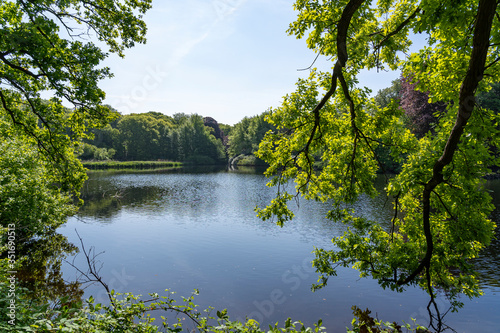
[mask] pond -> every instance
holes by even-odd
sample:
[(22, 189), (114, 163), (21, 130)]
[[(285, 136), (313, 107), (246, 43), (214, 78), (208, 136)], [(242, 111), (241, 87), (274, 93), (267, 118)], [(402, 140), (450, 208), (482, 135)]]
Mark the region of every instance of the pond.
[[(142, 173), (92, 173), (84, 187), (83, 196), (86, 205), (58, 231), (79, 246), (78, 232), (87, 248), (94, 246), (103, 265), (100, 274), (115, 291), (146, 295), (152, 292), (162, 293), (167, 287), (181, 296), (189, 296), (195, 287), (201, 292), (194, 301), (204, 308), (212, 305), (217, 309), (227, 308), (231, 319), (243, 319), (247, 316), (265, 324), (283, 323), (288, 316), (312, 326), (320, 317), (329, 332), (345, 332), (353, 317), (351, 307), (369, 308), (378, 318), (389, 321), (408, 322), (414, 317), (420, 325), (428, 325), (427, 304), (429, 300), (425, 292), (416, 288), (409, 288), (402, 294), (383, 289), (373, 280), (359, 277), (355, 270), (341, 269), (337, 277), (331, 278), (327, 287), (315, 292), (309, 290), (318, 277), (310, 265), (315, 247), (331, 248), (331, 238), (343, 233), (343, 227), (324, 218), (329, 205), (302, 200), (294, 206), (296, 218), (282, 228), (271, 222), (264, 222), (255, 216), (254, 207), (264, 207), (273, 197), (276, 191), (265, 186), (267, 180), (260, 172), (249, 169), (231, 170), (173, 171)], [(448, 313), (444, 322), (458, 332), (497, 332), (500, 321), (499, 273), (500, 263), (500, 245), (496, 240), (477, 263), (484, 289), (484, 296), (474, 300), (462, 299), (465, 305), (458, 313)], [(373, 199), (362, 198), (356, 205), (368, 216), (379, 219), (391, 219), (391, 208), (384, 196)], [(85, 297), (92, 295), (100, 302), (106, 302), (107, 298), (102, 287), (93, 285), (85, 290)], [(63, 265), (65, 280), (73, 280), (78, 274), (68, 265)], [(490, 181), (489, 186), (496, 187), (495, 204), (500, 207), (500, 181)], [(85, 268), (82, 254), (75, 258), (75, 265)], [(443, 311), (448, 310), (446, 301), (439, 299), (438, 304)], [(500, 221), (498, 208), (494, 214), (494, 220)], [(379, 185), (383, 188), (383, 177)]]

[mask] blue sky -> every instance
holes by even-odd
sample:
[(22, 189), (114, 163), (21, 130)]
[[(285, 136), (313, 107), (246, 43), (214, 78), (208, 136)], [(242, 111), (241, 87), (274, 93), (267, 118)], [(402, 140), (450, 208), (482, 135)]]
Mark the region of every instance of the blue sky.
[[(307, 76), (309, 72), (296, 70), (307, 67), (314, 61), (315, 54), (307, 49), (305, 41), (286, 34), (287, 27), (296, 17), (291, 0), (153, 0), (153, 8), (144, 16), (148, 27), (147, 43), (127, 50), (125, 60), (111, 55), (105, 63), (115, 75), (113, 78), (102, 82), (101, 86), (107, 93), (106, 103), (110, 104), (123, 114), (157, 111), (170, 115), (181, 112), (190, 114), (194, 113), (215, 118), (219, 123), (234, 124), (240, 121), (243, 117), (261, 114), (270, 107), (277, 107), (285, 94), (294, 91), (297, 78)], [(360, 78), (362, 84), (369, 87), (375, 92), (390, 85), (398, 73), (367, 73)], [(315, 63), (318, 68), (328, 69), (332, 65), (325, 58)]]

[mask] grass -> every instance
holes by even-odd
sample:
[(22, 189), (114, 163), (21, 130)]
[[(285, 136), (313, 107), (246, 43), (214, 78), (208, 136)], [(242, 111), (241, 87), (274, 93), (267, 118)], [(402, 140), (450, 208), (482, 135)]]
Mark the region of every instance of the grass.
[(166, 161), (82, 161), (83, 166), (90, 170), (128, 169), (144, 169), (167, 168), (172, 168), (181, 167), (184, 165), (180, 162)]

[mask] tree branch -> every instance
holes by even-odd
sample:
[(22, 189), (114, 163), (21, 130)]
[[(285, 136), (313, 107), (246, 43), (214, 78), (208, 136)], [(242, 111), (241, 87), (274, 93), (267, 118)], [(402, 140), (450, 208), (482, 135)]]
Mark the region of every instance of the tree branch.
[(410, 282), (426, 268), (429, 269), (434, 247), (432, 236), (430, 221), (430, 196), (432, 191), (440, 184), (444, 181), (442, 172), (445, 166), (451, 163), (461, 137), (475, 106), (475, 93), (479, 83), (482, 79), (484, 71), (486, 59), (489, 47), (489, 39), (491, 32), (492, 24), (497, 5), (496, 0), (480, 0), (478, 8), (478, 12), (473, 35), (473, 46), (468, 68), (466, 75), (462, 83), (459, 96), (459, 102), (457, 118), (446, 143), (445, 147), (441, 156), (434, 164), (432, 178), (426, 183), (422, 194), (423, 216), (423, 228), (426, 241), (426, 252), (425, 256), (416, 269), (407, 277), (399, 281), (398, 285), (406, 284)]
[(420, 11), (420, 7), (417, 7), (415, 11), (405, 20), (393, 31), (383, 37), (383, 38), (378, 44), (374, 49), (378, 49), (393, 36), (400, 32), (411, 20), (413, 20)]
[(0, 54), (0, 59), (8, 66), (14, 69), (18, 70), (31, 77), (35, 79), (38, 79), (43, 76), (47, 76), (44, 74), (36, 74), (25, 68), (20, 66), (13, 63), (2, 54)]
[[(337, 51), (338, 59), (333, 70), (331, 84), (330, 88), (318, 104), (312, 111), (315, 118), (315, 122), (308, 141), (303, 151), (307, 152), (320, 125), (320, 111), (335, 92), (337, 88), (337, 81), (339, 78), (343, 78), (342, 69), (345, 65), (348, 58), (347, 47), (347, 33), (352, 17), (356, 11), (365, 0), (351, 0), (344, 9), (341, 18), (338, 23), (337, 28)], [(346, 90), (344, 88), (344, 94), (346, 94)]]
[(84, 254), (87, 264), (88, 270), (85, 272), (78, 268), (74, 263), (74, 258), (72, 263), (65, 260), (66, 262), (78, 271), (81, 275), (88, 280), (81, 283), (86, 283), (97, 282), (103, 286), (106, 291), (108, 297), (113, 308), (116, 309), (116, 303), (107, 284), (103, 280), (99, 273), (102, 267), (102, 263), (100, 268), (96, 268), (96, 259), (102, 252), (95, 254), (95, 248), (91, 247), (87, 252), (83, 240), (76, 229), (74, 229), (80, 241), (83, 254)]

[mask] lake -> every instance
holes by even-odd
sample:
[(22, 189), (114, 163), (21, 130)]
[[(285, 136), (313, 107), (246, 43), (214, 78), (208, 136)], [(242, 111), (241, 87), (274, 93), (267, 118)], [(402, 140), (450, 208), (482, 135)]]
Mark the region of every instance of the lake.
[[(428, 325), (427, 304), (429, 300), (425, 292), (416, 288), (408, 288), (406, 292), (400, 294), (381, 288), (373, 279), (359, 279), (357, 272), (351, 269), (340, 269), (337, 277), (330, 278), (328, 286), (316, 292), (309, 290), (318, 277), (310, 265), (315, 247), (331, 248), (331, 238), (342, 233), (345, 226), (324, 219), (329, 205), (302, 200), (294, 205), (295, 219), (281, 228), (271, 222), (264, 222), (255, 216), (254, 207), (264, 207), (273, 197), (276, 191), (265, 186), (267, 179), (258, 171), (252, 169), (228, 170), (185, 170), (138, 173), (91, 173), (83, 189), (84, 207), (59, 230), (72, 243), (79, 245), (77, 230), (87, 248), (94, 246), (97, 252), (105, 251), (99, 258), (103, 264), (100, 274), (115, 291), (146, 295), (151, 292), (162, 293), (167, 287), (181, 296), (189, 296), (195, 287), (201, 292), (194, 301), (203, 308), (213, 306), (217, 309), (227, 308), (230, 319), (241, 319), (248, 316), (264, 324), (284, 323), (287, 317), (312, 325), (321, 318), (328, 332), (345, 332), (353, 317), (351, 307), (369, 308), (378, 318), (388, 321), (409, 322), (412, 316), (420, 325)], [(498, 332), (500, 323), (499, 271), (500, 265), (500, 243), (496, 240), (477, 262), (485, 295), (475, 300), (461, 299), (466, 304), (459, 312), (446, 314), (445, 322), (458, 332)], [(391, 219), (391, 205), (381, 196), (374, 199), (363, 198), (356, 204), (366, 216), (383, 220)], [(93, 295), (101, 302), (106, 302), (107, 298), (102, 287), (94, 285), (85, 290), (85, 297)], [(488, 184), (493, 190), (495, 205), (500, 208), (500, 181), (496, 180)], [(76, 277), (75, 270), (68, 265), (63, 265), (64, 279), (71, 280)], [(74, 261), (78, 266), (84, 268), (83, 256), (79, 254)], [(438, 304), (444, 312), (447, 308), (447, 302), (439, 298)], [(498, 208), (492, 216), (499, 224), (500, 214)], [(379, 185), (383, 189), (383, 176)]]

